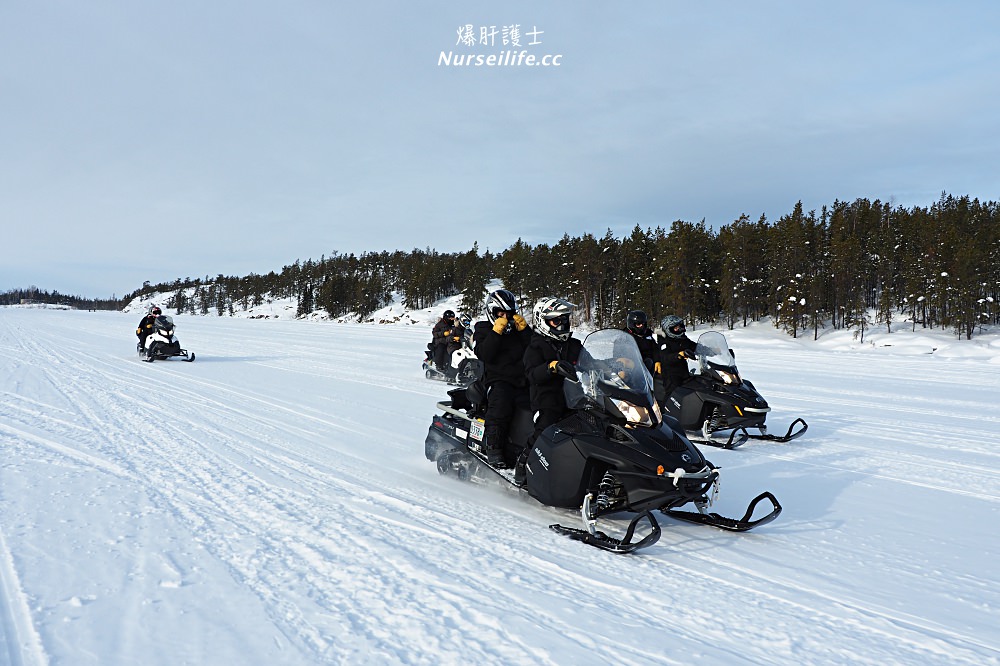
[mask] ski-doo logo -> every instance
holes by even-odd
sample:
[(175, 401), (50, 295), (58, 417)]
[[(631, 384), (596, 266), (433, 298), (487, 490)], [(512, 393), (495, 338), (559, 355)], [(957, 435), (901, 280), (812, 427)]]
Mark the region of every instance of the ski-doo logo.
[(550, 469), (549, 468), (549, 464), (544, 456), (540, 450), (536, 447), (534, 451), (538, 456), (539, 461), (546, 470)]
[(681, 408), (681, 404), (677, 401), (677, 399), (671, 396), (671, 401), (675, 406), (678, 410), (679, 409)]
[(686, 454), (682, 454), (681, 459), (685, 462), (691, 462), (691, 458), (689, 454), (685, 453)]

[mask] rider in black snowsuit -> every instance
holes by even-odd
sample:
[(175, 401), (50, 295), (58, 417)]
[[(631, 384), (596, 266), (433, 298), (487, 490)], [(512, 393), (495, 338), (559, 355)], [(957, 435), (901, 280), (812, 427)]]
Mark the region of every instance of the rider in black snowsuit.
[(487, 392), (486, 399), (487, 407), (484, 422), (487, 461), (497, 467), (508, 468), (513, 466), (524, 443), (509, 441), (510, 424), (517, 406), (529, 407), (529, 398), (523, 363), (524, 354), (532, 335), (525, 319), (517, 312), (516, 297), (508, 290), (503, 289), (492, 292), (486, 299), (486, 313), (489, 320), (477, 322), (473, 336), (474, 352), (484, 365), (484, 382)]
[(136, 333), (139, 339), (139, 349), (144, 351), (146, 339), (153, 331), (156, 318), (162, 314), (161, 308), (154, 306), (150, 310), (139, 323), (137, 327)]
[(671, 315), (664, 318), (660, 324), (666, 337), (660, 338), (659, 357), (663, 373), (664, 390), (661, 401), (668, 400), (674, 389), (690, 378), (690, 371), (687, 364), (687, 359), (695, 358), (696, 343), (685, 335), (686, 329), (682, 317)]
[(460, 348), (464, 329), (461, 324), (455, 321), (455, 313), (451, 310), (446, 310), (441, 318), (435, 325), (432, 331), (433, 359), (438, 371), (446, 374), (455, 371), (450, 365), (451, 353)]

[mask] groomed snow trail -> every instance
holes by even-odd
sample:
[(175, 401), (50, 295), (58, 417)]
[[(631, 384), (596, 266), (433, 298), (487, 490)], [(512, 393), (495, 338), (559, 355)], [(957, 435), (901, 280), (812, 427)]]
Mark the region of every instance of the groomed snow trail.
[(1000, 575), (996, 566), (1000, 496), (1000, 372), (977, 361), (825, 351), (789, 340), (773, 343), (732, 334), (741, 369), (772, 403), (772, 431), (802, 415), (811, 425), (805, 437), (790, 444), (755, 442), (736, 451), (706, 450), (724, 474), (718, 512), (740, 516), (748, 500), (764, 489), (775, 493), (786, 509), (778, 521), (744, 535), (663, 520), (661, 543), (633, 557), (616, 556), (575, 543), (546, 529), (549, 523), (576, 524), (574, 514), (547, 509), (503, 490), (465, 485), (441, 478), (422, 454), (427, 425), (447, 387), (424, 379), (419, 366), (429, 329), (177, 316), (178, 336), (198, 360), (139, 363), (134, 354), (133, 315), (0, 308), (0, 645), (11, 663), (465, 664), (470, 663), (594, 664), (843, 663), (1000, 664)]

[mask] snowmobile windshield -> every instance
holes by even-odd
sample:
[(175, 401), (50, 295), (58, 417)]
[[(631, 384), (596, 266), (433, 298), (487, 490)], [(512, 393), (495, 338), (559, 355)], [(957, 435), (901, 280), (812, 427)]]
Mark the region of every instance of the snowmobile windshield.
[(653, 378), (644, 364), (635, 339), (628, 332), (614, 329), (593, 332), (583, 341), (583, 349), (576, 367), (578, 382), (564, 381), (564, 391), (568, 406), (572, 409), (581, 409), (595, 405), (611, 414), (620, 416), (633, 425), (655, 426), (661, 421), (661, 415), (653, 393)]
[(728, 384), (732, 383), (739, 384), (741, 381), (737, 372), (735, 359), (724, 335), (716, 331), (709, 331), (701, 335), (698, 339), (695, 352), (698, 358), (700, 372), (704, 374), (715, 372)]
[(168, 334), (174, 329), (174, 324), (172, 318), (166, 315), (161, 315), (156, 318), (155, 326), (158, 331), (162, 331)]

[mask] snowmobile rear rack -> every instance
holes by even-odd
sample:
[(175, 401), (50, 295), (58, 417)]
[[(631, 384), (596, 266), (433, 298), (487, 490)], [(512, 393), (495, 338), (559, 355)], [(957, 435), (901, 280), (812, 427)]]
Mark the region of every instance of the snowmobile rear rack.
[[(677, 519), (698, 524), (704, 524), (731, 531), (744, 532), (772, 521), (781, 513), (782, 508), (772, 493), (764, 492), (751, 501), (745, 514), (741, 519), (728, 518), (716, 513), (695, 512), (672, 509), (663, 510), (663, 513)], [(772, 505), (772, 511), (766, 515), (756, 520), (751, 519), (757, 505), (766, 498)]]
[[(585, 496), (581, 513), (586, 529), (570, 528), (557, 524), (549, 525), (551, 529), (570, 538), (604, 550), (620, 554), (626, 554), (655, 544), (661, 536), (661, 529), (652, 514), (648, 511), (636, 515), (630, 522), (623, 538), (618, 540), (596, 529), (596, 519), (592, 517), (590, 505), (593, 495), (589, 493)], [(637, 526), (641, 520), (647, 520), (651, 529), (650, 533), (635, 542), (632, 541)]]

